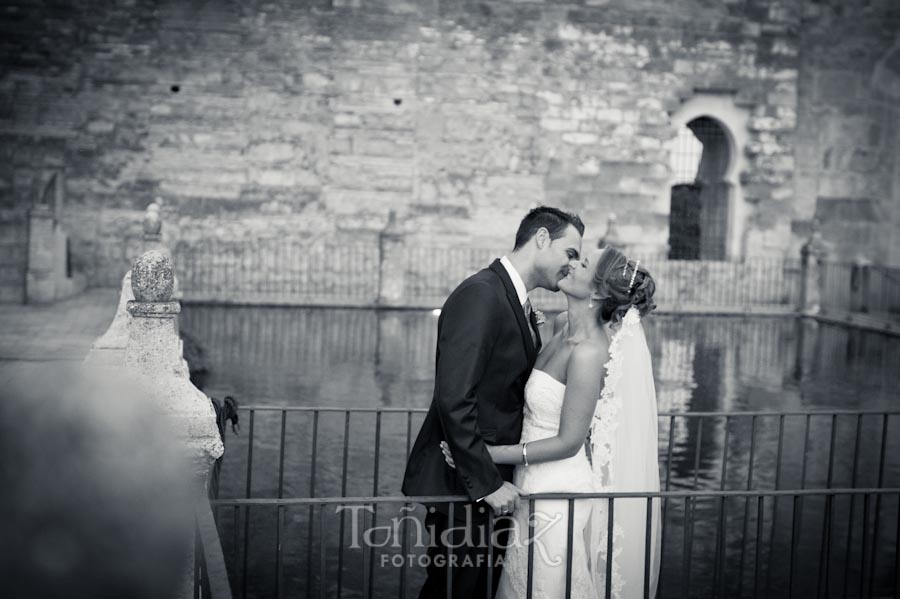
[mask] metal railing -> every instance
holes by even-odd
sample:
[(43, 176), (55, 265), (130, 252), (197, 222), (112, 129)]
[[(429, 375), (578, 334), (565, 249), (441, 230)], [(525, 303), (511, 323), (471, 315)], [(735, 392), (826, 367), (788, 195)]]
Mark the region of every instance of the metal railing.
[[(528, 546), (527, 597), (531, 597), (537, 538), (533, 516), (545, 500), (567, 500), (566, 597), (570, 597), (573, 550), (573, 525), (576, 503), (594, 500), (606, 501), (609, 515), (628, 501), (646, 504), (645, 529), (634, 534), (644, 542), (644, 596), (649, 572), (650, 530), (654, 516), (653, 501), (663, 502), (661, 562), (658, 597), (803, 597), (900, 596), (900, 488), (775, 491), (664, 491), (653, 493), (536, 494), (524, 497), (519, 509), (527, 509), (528, 535), (519, 540)], [(241, 597), (411, 597), (424, 577), (424, 564), (429, 563), (420, 521), (425, 509), (415, 504), (448, 503), (452, 520), (455, 502), (468, 502), (466, 497), (363, 497), (222, 499), (212, 502), (224, 539), (232, 533), (230, 572)], [(607, 561), (604, 597), (609, 597), (615, 574)], [(461, 561), (448, 548), (445, 566), (452, 568)], [(614, 555), (616, 534), (607, 534), (607, 555)], [(252, 549), (248, 532), (252, 509), (255, 536)], [(494, 521), (487, 518), (488, 538), (492, 538)], [(493, 545), (487, 543), (488, 563), (493, 562)], [(410, 526), (417, 526), (413, 543), (410, 538)], [(448, 582), (448, 596), (452, 596), (452, 580)]]
[[(807, 410), (801, 411), (709, 412), (660, 412), (659, 417), (659, 450), (661, 485), (664, 490), (770, 490), (869, 486), (876, 488), (900, 484), (900, 453), (895, 446), (900, 419), (900, 410)], [(217, 497), (303, 497), (395, 494), (399, 488), (407, 455), (426, 410), (421, 408), (355, 408), (252, 405), (239, 407), (246, 433), (229, 439), (223, 465), (223, 475), (213, 493)]]
[[(385, 257), (377, 240), (337, 241), (302, 243), (298, 240), (266, 237), (223, 241), (211, 239), (191, 243), (181, 242), (175, 247), (174, 258), (182, 294), (186, 301), (299, 305), (337, 305), (370, 306), (377, 305), (384, 289), (402, 289), (402, 298), (389, 300), (390, 305), (438, 308), (457, 284), (504, 253), (503, 249), (484, 247), (446, 246), (405, 246)], [(800, 262), (796, 259), (749, 257), (739, 261), (687, 261), (649, 255), (641, 260), (657, 280), (657, 303), (665, 310), (683, 310), (703, 307), (727, 311), (766, 310), (790, 312), (796, 309), (800, 295)], [(543, 309), (553, 310), (565, 308), (565, 298), (538, 289), (534, 296), (535, 304)], [(395, 261), (385, 269), (384, 260)]]
[[(844, 596), (857, 592), (883, 596), (899, 590), (889, 580), (897, 559), (897, 538), (884, 536), (897, 528), (893, 497), (900, 511), (900, 474), (895, 429), (900, 423), (900, 410), (834, 410), (828, 411), (660, 412), (660, 493), (612, 495), (616, 500), (660, 498), (663, 556), (659, 597), (692, 596)], [(353, 548), (346, 536), (353, 527), (328, 509), (344, 506), (367, 519), (365, 527), (377, 528), (379, 518), (423, 517), (422, 507), (399, 513), (422, 499), (397, 496), (403, 467), (424, 409), (243, 406), (245, 431), (229, 440), (220, 497), (212, 501), (224, 544), (233, 587), (240, 596), (408, 597), (424, 577), (405, 538), (380, 551)], [(552, 495), (574, 501), (610, 495)], [(817, 572), (790, 565), (817, 563)], [(388, 567), (377, 569), (376, 552)]]
[(825, 263), (822, 267), (822, 308), (827, 312), (859, 312), (885, 315), (900, 316), (900, 269), (876, 265), (843, 263)]
[(861, 287), (860, 296), (862, 301), (866, 302), (866, 309), (873, 312), (900, 315), (900, 268), (893, 268), (881, 266), (868, 266), (870, 272), (868, 284), (864, 284), (865, 274), (861, 275)]
[(456, 286), (466, 278), (484, 268), (506, 252), (499, 249), (462, 247), (415, 247), (411, 246), (406, 248), (405, 257), (405, 277), (404, 288), (406, 297), (419, 303), (428, 305), (441, 306)]
[(344, 243), (330, 242), (302, 243), (297, 239), (257, 238), (245, 240), (224, 241), (208, 239), (191, 244), (180, 243), (175, 247), (174, 258), (181, 291), (185, 299), (191, 301), (293, 304), (363, 305), (374, 304), (378, 296), (379, 280), (379, 248), (377, 244), (349, 241)]

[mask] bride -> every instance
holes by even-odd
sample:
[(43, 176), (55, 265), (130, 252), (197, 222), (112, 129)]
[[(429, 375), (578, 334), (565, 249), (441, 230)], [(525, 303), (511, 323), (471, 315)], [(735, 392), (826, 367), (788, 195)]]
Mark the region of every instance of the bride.
[[(555, 319), (553, 337), (545, 344), (526, 386), (523, 429), (519, 444), (487, 447), (495, 464), (517, 464), (514, 483), (526, 493), (653, 492), (660, 490), (657, 456), (657, 411), (650, 356), (640, 319), (652, 310), (655, 284), (648, 272), (613, 248), (590, 252), (558, 285), (568, 300), (568, 311)], [(607, 499), (574, 501), (573, 535), (569, 540), (569, 500), (539, 500), (534, 502), (532, 598), (555, 599), (565, 596), (568, 546), (572, 542), (571, 597), (590, 598), (606, 596), (608, 512), (613, 512), (613, 544), (610, 587), (613, 598), (644, 597), (647, 499), (616, 499), (611, 508)], [(528, 573), (528, 551), (528, 503), (521, 502), (513, 517), (519, 542), (509, 542), (497, 596), (502, 599), (525, 599)], [(653, 500), (650, 536), (649, 596), (655, 598), (660, 560), (659, 500)], [(446, 461), (454, 466), (448, 447), (442, 443)], [(584, 448), (589, 433), (590, 456)]]

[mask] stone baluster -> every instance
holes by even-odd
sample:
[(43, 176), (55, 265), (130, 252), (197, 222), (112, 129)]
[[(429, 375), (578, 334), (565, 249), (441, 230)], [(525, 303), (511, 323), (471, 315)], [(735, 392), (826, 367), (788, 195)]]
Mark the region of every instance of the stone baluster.
[(387, 224), (379, 236), (379, 279), (377, 303), (381, 305), (395, 305), (401, 303), (405, 297), (406, 249), (405, 235), (401, 226), (397, 223), (395, 211), (390, 211)]
[(818, 222), (814, 221), (810, 237), (801, 249), (801, 278), (800, 313), (811, 316), (821, 313), (821, 300), (824, 284), (824, 263), (827, 256), (827, 249), (820, 232)]
[[(210, 399), (190, 382), (184, 369), (180, 341), (175, 328), (175, 319), (180, 310), (180, 303), (173, 300), (174, 270), (172, 261), (167, 254), (159, 250), (150, 250), (142, 255), (133, 265), (131, 279), (134, 300), (127, 301), (127, 311), (131, 315), (125, 352), (125, 367), (150, 394), (165, 422), (185, 448), (198, 497), (205, 498), (209, 472), (215, 460), (222, 456), (224, 448), (216, 423), (215, 413)], [(194, 568), (187, 567), (180, 595), (184, 597), (192, 596)], [(193, 530), (186, 538), (185, 556), (186, 566), (193, 565)]]

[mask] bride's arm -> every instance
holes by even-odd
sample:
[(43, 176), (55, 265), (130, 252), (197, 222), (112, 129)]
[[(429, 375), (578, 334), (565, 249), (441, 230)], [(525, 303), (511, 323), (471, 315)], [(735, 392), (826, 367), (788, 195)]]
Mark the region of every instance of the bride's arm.
[[(595, 344), (575, 346), (567, 364), (567, 382), (558, 436), (527, 443), (527, 458), (529, 464), (557, 460), (574, 456), (584, 444), (593, 416), (597, 400), (602, 389), (605, 371), (604, 367), (608, 358), (608, 344), (603, 340)], [(522, 443), (514, 445), (487, 446), (489, 452), (495, 464), (522, 464)]]

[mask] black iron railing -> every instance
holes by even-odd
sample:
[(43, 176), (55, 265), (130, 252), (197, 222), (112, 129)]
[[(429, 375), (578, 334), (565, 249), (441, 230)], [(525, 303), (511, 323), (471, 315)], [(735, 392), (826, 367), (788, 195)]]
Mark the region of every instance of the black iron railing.
[(846, 263), (829, 263), (822, 265), (821, 282), (822, 295), (821, 300), (823, 310), (827, 312), (857, 312), (896, 316), (900, 315), (900, 268), (896, 268), (874, 265)]
[[(896, 426), (900, 426), (900, 410), (835, 410), (660, 413), (660, 493), (532, 496), (528, 501), (554, 497), (575, 501), (597, 498), (660, 500), (663, 555), (659, 597), (718, 596), (899, 596), (896, 574), (900, 508), (900, 468)], [(403, 534), (388, 549), (354, 547), (347, 535), (360, 525), (368, 530), (405, 516), (421, 522), (425, 509), (414, 504), (427, 499), (397, 496), (403, 467), (425, 409), (243, 406), (243, 434), (230, 437), (219, 495), (244, 497), (212, 500), (233, 587), (239, 596), (412, 597), (425, 572), (415, 561), (422, 552)], [(347, 525), (344, 513), (356, 518)]]
[[(528, 587), (533, 581), (535, 533), (533, 515), (542, 499), (568, 501), (566, 571), (571, 576), (574, 507), (577, 502), (606, 500), (609, 514), (624, 502), (639, 501), (647, 504), (645, 532), (653, 522), (652, 501), (668, 503), (670, 517), (663, 516), (662, 561), (658, 597), (798, 597), (899, 596), (900, 488), (761, 491), (663, 491), (656, 493), (541, 494), (524, 497), (519, 509), (528, 509)], [(221, 527), (235, 531), (231, 573), (241, 596), (366, 597), (414, 597), (424, 575), (422, 529), (410, 540), (410, 524), (418, 526), (425, 509), (415, 504), (466, 501), (465, 497), (366, 497), (221, 499), (212, 502)], [(248, 534), (238, 539), (239, 519), (249, 523), (252, 508), (255, 528), (273, 522), (264, 539), (257, 538), (255, 548), (272, 567), (261, 573), (258, 559), (249, 562)], [(607, 586), (602, 596), (609, 597), (614, 575), (607, 561)], [(607, 555), (613, 555), (615, 535), (608, 534)], [(861, 511), (847, 516), (847, 505), (861, 505)], [(650, 536), (638, 531), (648, 555)], [(372, 531), (382, 531), (386, 537), (365, 536)], [(454, 567), (452, 553), (448, 550), (447, 567)]]
[[(805, 411), (705, 412), (663, 412), (659, 414), (659, 452), (662, 489), (719, 490), (794, 489), (900, 485), (900, 445), (895, 440), (900, 428), (900, 410), (809, 410)], [(301, 497), (394, 494), (399, 487), (406, 456), (426, 410), (418, 408), (277, 407), (256, 405), (240, 407), (245, 434), (229, 437), (221, 481), (213, 491), (213, 496), (274, 497)]]
[(181, 242), (175, 249), (174, 256), (181, 293), (187, 301), (291, 304), (366, 305), (375, 304), (378, 294), (379, 256), (377, 244), (350, 241), (342, 243), (332, 242), (303, 243), (299, 240), (287, 240), (279, 238), (254, 238), (223, 241), (210, 238), (191, 243)]
[[(387, 252), (376, 239), (303, 243), (274, 237), (226, 240), (201, 240), (193, 243), (179, 242), (173, 255), (184, 301), (259, 304), (355, 306), (384, 305), (423, 308), (439, 308), (457, 284), (504, 253), (503, 249), (484, 247), (444, 246), (405, 246)], [(670, 260), (659, 255), (640, 257), (657, 282), (657, 304), (664, 310), (680, 311), (706, 308), (729, 312), (753, 310), (792, 312), (798, 307), (801, 282), (800, 260), (775, 257), (747, 257), (738, 261), (700, 260)], [(537, 289), (533, 299), (536, 306), (546, 310), (565, 309), (565, 297)]]
[[(826, 596), (849, 596), (864, 591), (891, 597), (889, 565), (897, 563), (896, 539), (885, 532), (897, 530), (900, 478), (897, 426), (900, 410), (835, 410), (829, 411), (660, 413), (660, 493), (638, 495), (660, 499), (664, 555), (659, 596)], [(324, 507), (353, 506), (370, 527), (387, 518), (405, 515), (396, 510), (418, 500), (397, 496), (405, 458), (425, 410), (400, 408), (338, 408), (250, 406), (241, 409), (245, 430), (229, 439), (220, 494), (243, 498), (213, 500), (233, 587), (242, 596), (300, 595), (398, 597), (421, 584), (422, 568), (400, 567), (396, 557), (386, 557), (387, 571), (376, 567), (374, 551), (357, 552), (346, 537), (352, 527)], [(820, 570), (816, 573), (784, 564), (806, 564), (814, 558)], [(423, 518), (421, 506), (407, 515)], [(566, 499), (581, 500), (588, 496), (565, 495)], [(818, 555), (809, 546), (824, 547)], [(409, 544), (401, 538), (397, 550)], [(618, 493), (619, 499), (636, 497)]]

